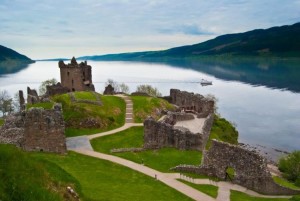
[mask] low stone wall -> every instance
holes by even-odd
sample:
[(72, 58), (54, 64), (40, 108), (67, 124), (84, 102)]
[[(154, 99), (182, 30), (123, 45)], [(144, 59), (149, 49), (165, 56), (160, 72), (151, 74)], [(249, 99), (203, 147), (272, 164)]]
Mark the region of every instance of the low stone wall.
[(203, 138), (202, 134), (196, 134), (192, 133), (187, 129), (179, 129), (175, 128), (171, 125), (163, 122), (157, 122), (151, 117), (144, 121), (144, 148), (149, 149), (157, 149), (165, 147), (173, 147), (182, 150), (202, 150), (203, 144)]
[(194, 115), (192, 114), (185, 113), (179, 112), (168, 112), (166, 117), (161, 121), (168, 124), (174, 125), (177, 123), (175, 122), (181, 121), (185, 121), (195, 119)]
[(50, 110), (45, 110), (42, 108), (32, 108), (27, 111), (7, 117), (5, 123), (0, 129), (0, 143), (6, 143), (13, 144), (24, 149), (28, 151), (40, 151), (60, 153), (66, 153), (66, 148), (64, 130), (65, 130), (63, 117), (61, 110), (61, 106), (55, 104), (54, 109)]
[(226, 175), (226, 169), (229, 167), (235, 169), (235, 174), (232, 182), (240, 185), (263, 194), (270, 195), (291, 195), (300, 194), (300, 191), (290, 189), (283, 187), (279, 185), (274, 182), (270, 173), (267, 167), (265, 159), (255, 152), (244, 149), (239, 146), (213, 140), (210, 150), (204, 152), (201, 166), (191, 166), (183, 165), (175, 167), (174, 170), (186, 172), (190, 172), (198, 174), (203, 174), (219, 178), (225, 180), (227, 176)]

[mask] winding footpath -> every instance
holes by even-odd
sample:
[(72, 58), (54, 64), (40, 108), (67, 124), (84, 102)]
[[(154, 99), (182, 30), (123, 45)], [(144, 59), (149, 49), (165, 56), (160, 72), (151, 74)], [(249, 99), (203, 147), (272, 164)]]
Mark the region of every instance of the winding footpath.
[[(131, 100), (128, 96), (118, 95), (120, 97), (124, 99), (126, 103), (126, 112), (125, 123), (122, 127), (109, 131), (92, 135), (87, 136), (73, 137), (67, 138), (67, 149), (82, 154), (105, 160), (122, 165), (149, 176), (154, 178), (173, 188), (191, 198), (195, 200), (204, 201), (230, 201), (230, 190), (235, 190), (240, 191), (252, 196), (270, 198), (289, 198), (292, 196), (270, 196), (262, 195), (238, 185), (227, 182), (217, 182), (207, 179), (193, 179), (182, 175), (178, 173), (163, 173), (153, 169), (116, 156), (95, 152), (90, 144), (90, 140), (96, 138), (114, 134), (118, 132), (122, 131), (134, 126), (143, 126), (143, 123), (133, 123), (133, 104)], [(208, 184), (218, 186), (218, 197), (215, 199), (185, 184), (177, 180), (182, 179), (192, 183), (199, 184)]]

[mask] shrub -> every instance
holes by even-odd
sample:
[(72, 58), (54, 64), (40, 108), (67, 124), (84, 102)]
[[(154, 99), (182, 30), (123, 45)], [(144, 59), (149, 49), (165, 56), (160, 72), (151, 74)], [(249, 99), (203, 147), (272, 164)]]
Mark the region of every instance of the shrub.
[(138, 87), (137, 85), (137, 90), (135, 91), (140, 92), (147, 93), (148, 95), (156, 97), (162, 96), (162, 95), (158, 90), (157, 88), (153, 87), (150, 85), (139, 85)]
[(295, 151), (285, 157), (281, 158), (279, 161), (279, 170), (283, 172), (284, 173), (283, 176), (290, 181), (295, 182), (296, 186), (300, 186), (300, 151)]

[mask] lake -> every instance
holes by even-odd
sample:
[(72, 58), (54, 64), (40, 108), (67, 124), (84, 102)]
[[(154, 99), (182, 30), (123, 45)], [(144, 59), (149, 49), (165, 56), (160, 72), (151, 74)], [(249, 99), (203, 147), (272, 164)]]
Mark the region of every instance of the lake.
[[(286, 151), (300, 150), (300, 75), (298, 61), (286, 66), (285, 62), (274, 63), (252, 63), (235, 63), (182, 61), (159, 63), (125, 62), (108, 62), (88, 61), (88, 64), (92, 66), (93, 80), (97, 92), (103, 93), (105, 82), (109, 79), (119, 82), (123, 82), (129, 86), (131, 93), (135, 91), (137, 85), (144, 84), (149, 84), (158, 88), (163, 95), (169, 95), (170, 88), (175, 88), (204, 95), (213, 94), (218, 100), (217, 104), (219, 114), (235, 124), (239, 132), (239, 142), (246, 143), (255, 146), (278, 149)], [(53, 78), (60, 80), (58, 62), (46, 61), (30, 64), (27, 68), (12, 74), (8, 74), (0, 75), (0, 90), (8, 90), (12, 96), (20, 89), (26, 93), (26, 86), (38, 89), (41, 82), (48, 79)], [(202, 86), (198, 83), (202, 78), (213, 82), (212, 86)]]

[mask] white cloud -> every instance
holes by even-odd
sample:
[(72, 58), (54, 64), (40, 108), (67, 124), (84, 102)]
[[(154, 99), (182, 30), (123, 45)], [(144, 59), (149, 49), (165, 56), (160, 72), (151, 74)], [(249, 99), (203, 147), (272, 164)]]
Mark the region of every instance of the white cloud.
[(300, 20), (300, 7), (299, 0), (287, 0), (283, 2), (279, 0), (225, 0), (221, 1), (215, 0), (208, 1), (200, 0), (190, 0), (186, 1), (176, 0), (138, 0), (134, 1), (126, 0), (70, 0), (66, 1), (54, 0), (50, 1), (20, 0), (15, 1), (1, 0), (0, 11), (0, 43), (14, 49), (22, 49), (22, 53), (34, 58), (62, 57), (72, 55), (74, 47), (79, 55), (86, 55), (92, 53), (97, 54), (158, 49), (163, 49), (186, 44), (197, 43), (217, 35), (251, 30), (257, 28), (264, 28), (286, 24), (291, 24)]

